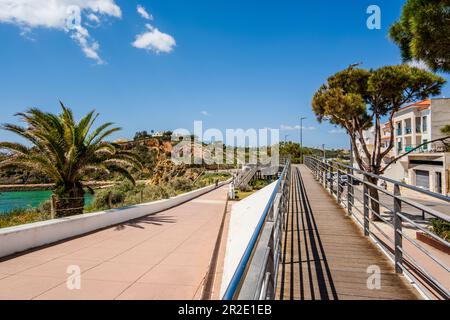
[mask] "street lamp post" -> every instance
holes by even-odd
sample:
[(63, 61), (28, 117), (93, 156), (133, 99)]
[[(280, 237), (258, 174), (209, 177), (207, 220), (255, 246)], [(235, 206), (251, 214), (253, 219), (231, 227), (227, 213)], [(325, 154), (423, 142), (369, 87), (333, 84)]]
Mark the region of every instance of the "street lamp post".
[(305, 118), (307, 117), (300, 117), (300, 161), (302, 165), (303, 163), (303, 120), (307, 119)]

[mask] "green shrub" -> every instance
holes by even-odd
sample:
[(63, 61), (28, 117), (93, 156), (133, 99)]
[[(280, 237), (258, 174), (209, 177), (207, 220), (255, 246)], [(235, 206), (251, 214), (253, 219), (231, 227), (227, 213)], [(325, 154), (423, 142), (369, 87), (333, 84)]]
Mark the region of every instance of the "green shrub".
[(135, 186), (130, 182), (126, 180), (119, 184), (109, 188), (101, 189), (96, 191), (92, 202), (87, 209), (87, 211), (103, 210), (109, 208), (109, 198), (111, 199), (111, 203), (112, 207), (119, 206), (123, 204), (128, 204), (127, 199), (132, 197), (139, 193), (142, 188), (142, 186), (139, 190), (139, 186)]
[[(42, 204), (39, 208), (31, 209), (14, 209), (9, 212), (0, 214), (0, 228), (12, 227), (13, 226), (43, 221), (51, 219), (51, 215), (50, 210), (43, 209), (47, 206), (47, 201), (46, 203)], [(48, 206), (50, 206), (49, 201)]]
[(450, 223), (445, 221), (441, 219), (433, 219), (432, 222), (432, 229), (435, 234), (447, 241), (450, 239)]
[(254, 189), (259, 190), (269, 185), (269, 181), (265, 179), (257, 179), (253, 181), (251, 183)]
[(239, 186), (239, 191), (244, 192), (249, 192), (253, 190), (251, 186), (244, 184), (243, 184)]
[(116, 205), (122, 203), (125, 199), (125, 195), (114, 190), (107, 188), (109, 189), (104, 189), (96, 191), (93, 200), (90, 205), (88, 210), (91, 211), (92, 209), (96, 209), (100, 210), (107, 209), (109, 206), (109, 198), (111, 198), (111, 203), (112, 205)]
[(146, 201), (154, 201), (163, 199), (167, 199), (171, 197), (176, 195), (176, 193), (174, 189), (170, 187), (166, 186), (156, 185), (147, 185), (143, 190), (143, 194), (145, 202)]
[(179, 177), (174, 179), (170, 182), (170, 186), (176, 191), (185, 192), (191, 191), (193, 188), (193, 184), (191, 180), (186, 178)]
[(229, 173), (205, 173), (199, 178), (195, 184), (195, 187), (199, 188), (207, 186), (214, 184), (216, 180), (220, 182), (228, 180), (231, 176)]

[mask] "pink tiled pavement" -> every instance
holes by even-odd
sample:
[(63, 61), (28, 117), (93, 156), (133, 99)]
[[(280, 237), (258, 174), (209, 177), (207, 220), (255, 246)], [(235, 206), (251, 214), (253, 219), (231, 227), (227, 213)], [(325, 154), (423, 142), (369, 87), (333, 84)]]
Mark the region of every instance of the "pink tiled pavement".
[[(203, 282), (208, 270), (225, 208), (227, 187), (225, 186), (177, 207), (114, 227), (15, 257), (8, 260), (0, 261), (0, 299), (193, 299), (200, 296)], [(74, 265), (81, 269), (81, 289), (69, 290), (67, 286), (68, 273), (67, 268)]]

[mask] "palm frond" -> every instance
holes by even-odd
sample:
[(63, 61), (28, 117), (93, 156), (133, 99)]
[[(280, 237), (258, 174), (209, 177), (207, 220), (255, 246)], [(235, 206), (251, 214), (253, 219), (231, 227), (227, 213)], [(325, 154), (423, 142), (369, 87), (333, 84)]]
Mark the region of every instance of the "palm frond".
[(116, 127), (110, 122), (101, 125), (95, 129), (92, 128), (99, 115), (93, 110), (76, 123), (73, 112), (61, 102), (62, 112), (58, 115), (44, 112), (36, 108), (31, 108), (24, 112), (16, 114), (27, 125), (23, 127), (6, 123), (0, 128), (14, 133), (25, 139), (32, 144), (31, 148), (13, 142), (0, 142), (0, 149), (10, 150), (10, 155), (0, 162), (0, 169), (9, 168), (20, 168), (43, 173), (53, 180), (57, 188), (57, 194), (77, 194), (82, 185), (82, 181), (91, 174), (100, 172), (108, 175), (116, 173), (135, 183), (134, 179), (130, 172), (132, 168), (141, 170), (143, 166), (140, 157), (131, 151), (123, 150), (121, 146), (105, 141), (110, 135), (122, 129)]
[(7, 150), (21, 154), (28, 154), (30, 151), (30, 149), (23, 145), (19, 143), (5, 142), (0, 142), (0, 149), (7, 149)]
[(102, 132), (103, 131), (114, 124), (115, 123), (109, 122), (106, 123), (96, 128), (88, 137), (86, 142), (90, 145)]
[(121, 130), (121, 128), (120, 127), (116, 127), (111, 129), (110, 129), (99, 134), (91, 143), (91, 144), (95, 145), (101, 142), (106, 138), (110, 136), (112, 134)]
[(122, 167), (112, 163), (108, 163), (107, 165), (108, 169), (112, 172), (118, 173), (119, 174), (133, 183), (134, 186), (136, 184), (135, 181), (135, 180), (128, 170)]

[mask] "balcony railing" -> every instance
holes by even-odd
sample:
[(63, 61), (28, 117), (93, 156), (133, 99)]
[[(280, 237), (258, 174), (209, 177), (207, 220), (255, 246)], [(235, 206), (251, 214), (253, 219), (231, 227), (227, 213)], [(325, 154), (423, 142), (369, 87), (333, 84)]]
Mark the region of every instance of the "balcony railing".
[(412, 133), (412, 129), (410, 127), (408, 128), (409, 127), (405, 128), (405, 134), (411, 134)]
[(418, 147), (422, 144), (411, 145), (413, 144), (405, 146), (404, 151), (404, 152), (408, 152), (412, 151), (412, 153), (435, 153), (446, 152), (446, 147), (444, 144), (440, 143), (434, 143), (426, 145), (425, 145), (419, 148)]

